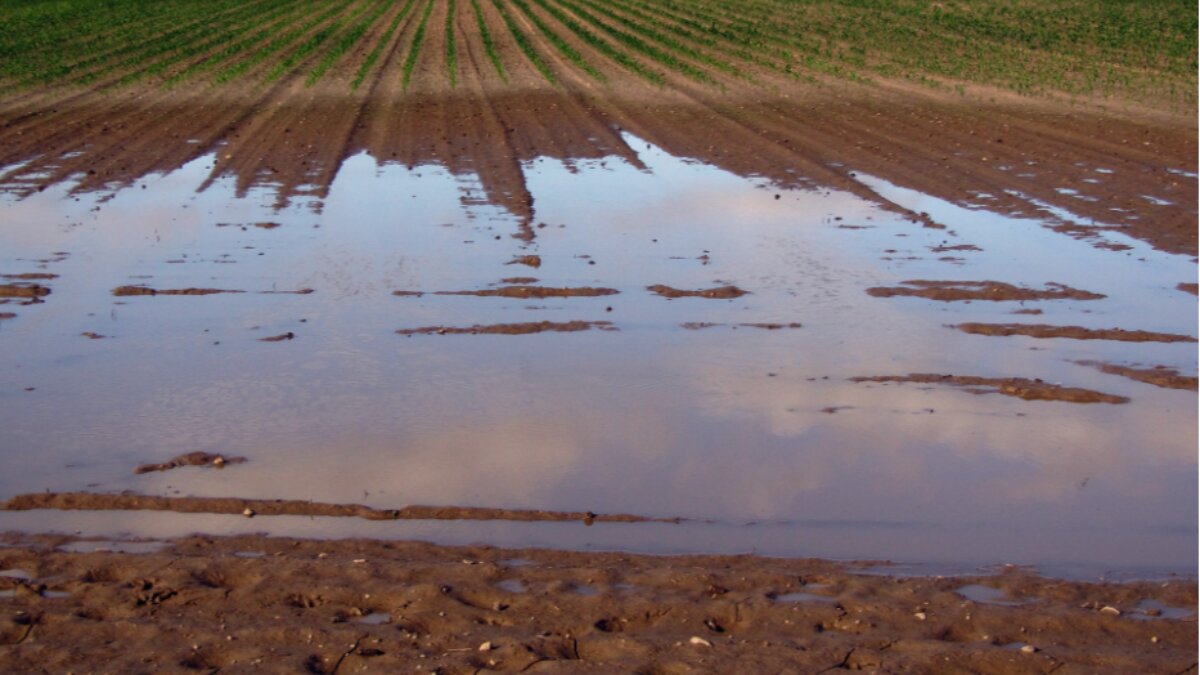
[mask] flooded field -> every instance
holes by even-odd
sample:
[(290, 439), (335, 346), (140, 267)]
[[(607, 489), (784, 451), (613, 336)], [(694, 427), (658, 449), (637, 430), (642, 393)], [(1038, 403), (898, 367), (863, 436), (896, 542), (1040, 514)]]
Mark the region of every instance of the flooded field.
[[(1033, 199), (1014, 190), (953, 203), (845, 165), (848, 189), (792, 186), (708, 164), (623, 131), (619, 139), (634, 153), (522, 160), (518, 169), (527, 199), (512, 200), (468, 169), (383, 162), (363, 152), (344, 161), (322, 190), (239, 183), (211, 153), (108, 189), (84, 175), (0, 198), (0, 274), (13, 290), (1, 309), (0, 499), (44, 491), (306, 501), (390, 509), (421, 505), (589, 514), (588, 525), (540, 519), (371, 520), (300, 513), (259, 517), (162, 511), (44, 510), (0, 512), (0, 527), (149, 537), (254, 532), (320, 537), (362, 536), (500, 545), (902, 560), (944, 570), (1017, 562), (1062, 575), (1139, 575), (1194, 571), (1196, 545), (1196, 262), (1049, 203), (1022, 218), (986, 208), (989, 199)], [(191, 452), (246, 459), (139, 473), (134, 468)], [(1094, 186), (1123, 179), (1118, 168), (1076, 165)], [(675, 520), (667, 523), (604, 522), (608, 513)], [(1177, 166), (1181, 189), (1195, 191), (1195, 173)]]

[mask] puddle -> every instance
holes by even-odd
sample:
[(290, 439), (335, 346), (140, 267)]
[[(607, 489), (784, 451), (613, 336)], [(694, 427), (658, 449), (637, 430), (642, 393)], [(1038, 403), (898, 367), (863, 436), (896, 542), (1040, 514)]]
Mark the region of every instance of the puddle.
[(1167, 619), (1178, 620), (1195, 620), (1197, 615), (1196, 608), (1184, 608), (1167, 606), (1155, 600), (1148, 599), (1141, 602), (1124, 616), (1136, 620), (1163, 620)]
[(391, 614), (379, 612), (372, 612), (354, 620), (354, 623), (369, 625), (380, 625), (390, 623), (392, 620)]
[[(311, 500), (394, 508), (410, 504), (488, 506), (682, 517), (719, 523), (653, 527), (458, 523), (382, 524), (161, 515), (138, 520), (209, 532), (302, 530), (312, 537), (355, 531), (516, 546), (546, 542), (666, 552), (718, 550), (865, 559), (906, 559), (968, 567), (1002, 560), (1103, 570), (1148, 567), (1194, 572), (1197, 516), (1195, 392), (1162, 389), (1079, 365), (1078, 361), (1166, 366), (1195, 374), (1195, 345), (969, 335), (946, 325), (1014, 322), (1196, 334), (1196, 299), (1174, 288), (1196, 276), (1196, 264), (1110, 231), (1103, 236), (1130, 248), (1108, 251), (1050, 230), (1054, 223), (959, 207), (859, 174), (863, 186), (948, 228), (925, 229), (849, 192), (781, 189), (677, 157), (629, 136), (638, 164), (621, 159), (528, 162), (523, 171), (535, 216), (527, 223), (483, 199), (479, 177), (430, 166), (379, 165), (363, 154), (346, 160), (323, 203), (301, 199), (278, 210), (274, 193), (220, 178), (200, 192), (211, 156), (109, 195), (71, 194), (60, 184), (25, 199), (0, 196), (0, 274), (41, 271), (30, 260), (49, 260), (51, 294), (1, 323), (0, 448), (7, 448), (0, 499), (22, 492), (84, 490)], [(917, 297), (871, 297), (865, 289), (919, 280), (994, 281), (1039, 290), (1054, 282), (1105, 296), (1091, 301), (937, 302)], [(1122, 405), (1032, 401), (921, 383), (855, 383), (848, 378), (911, 373), (1033, 379), (1130, 398)], [(0, 522), (33, 529), (88, 524), (107, 535), (134, 516), (0, 514)], [(217, 470), (132, 474), (138, 464), (167, 461), (186, 451), (247, 457), (246, 463)], [(605, 295), (437, 294), (498, 289), (515, 277), (552, 289), (612, 289)], [(204, 295), (113, 296), (125, 286), (245, 291)], [(592, 329), (490, 332), (467, 327), (576, 325)], [(132, 552), (159, 550), (163, 542), (87, 542)], [(975, 246), (951, 264), (933, 248)], [(463, 328), (463, 333), (396, 335), (431, 327)], [(663, 297), (652, 287), (697, 291), (699, 296)]]
[(9, 578), (24, 581), (28, 581), (32, 579), (31, 575), (26, 571), (19, 569), (11, 569), (7, 570), (0, 570), (0, 578)]
[(235, 557), (251, 559), (260, 558), (264, 556), (264, 552), (252, 551), (238, 551), (233, 554)]
[(67, 543), (56, 548), (60, 551), (78, 553), (107, 552), (136, 554), (153, 553), (160, 551), (169, 546), (171, 542), (159, 541), (80, 540)]
[(586, 596), (590, 597), (599, 595), (602, 592), (597, 588), (593, 586), (585, 584), (576, 584), (571, 587), (571, 592), (577, 595)]
[(1004, 591), (987, 586), (976, 584), (970, 584), (956, 589), (955, 592), (968, 600), (978, 603), (1008, 606), (1017, 606), (1025, 603), (1025, 601), (1015, 600), (1011, 600)]
[(518, 558), (512, 558), (501, 561), (504, 566), (517, 568), (518, 567), (532, 566), (537, 564), (536, 562), (528, 559)]
[(792, 593), (778, 594), (770, 597), (774, 602), (788, 603), (833, 603), (837, 601), (835, 597), (820, 595), (804, 592), (790, 592)]
[(528, 588), (522, 581), (514, 579), (507, 579), (496, 583), (495, 586), (500, 589), (510, 593), (518, 594), (527, 592)]

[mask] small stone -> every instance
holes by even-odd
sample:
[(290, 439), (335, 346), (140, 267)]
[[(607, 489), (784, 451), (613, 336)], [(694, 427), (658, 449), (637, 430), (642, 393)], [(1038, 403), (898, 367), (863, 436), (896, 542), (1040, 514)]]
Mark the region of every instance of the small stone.
[(1029, 644), (1024, 644), (1020, 649), (1021, 653), (1031, 654), (1037, 652), (1038, 648), (1034, 646)]
[(917, 612), (912, 615), (919, 621), (923, 621), (927, 619), (927, 614), (924, 612)]
[(1159, 642), (1159, 638), (1156, 636), (1151, 636), (1150, 640), (1152, 644), (1156, 644)]
[(217, 467), (222, 467), (226, 464), (226, 460), (221, 456), (217, 456), (212, 460), (212, 464)]
[(249, 518), (253, 517), (257, 514), (252, 508), (246, 507), (242, 513), (245, 517)]
[(698, 636), (692, 636), (689, 640), (689, 644), (698, 646), (711, 647), (713, 646), (711, 642), (705, 639)]
[(356, 564), (361, 564), (366, 562), (366, 558), (362, 558), (360, 559), (354, 559), (352, 562)]
[(1121, 615), (1121, 611), (1113, 606), (1107, 605), (1098, 610), (1100, 613), (1113, 616), (1117, 616)]
[(491, 641), (486, 641), (478, 647), (478, 651), (483, 652), (491, 651), (494, 647)]

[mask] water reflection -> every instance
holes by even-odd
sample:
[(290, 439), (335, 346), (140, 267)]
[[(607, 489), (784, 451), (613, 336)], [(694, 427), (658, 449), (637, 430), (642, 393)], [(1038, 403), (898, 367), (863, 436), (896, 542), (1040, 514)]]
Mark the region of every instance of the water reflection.
[[(1195, 263), (1127, 239), (1123, 251), (1104, 250), (1025, 221), (964, 208), (860, 175), (868, 190), (929, 217), (947, 229), (923, 228), (849, 192), (786, 190), (678, 158), (627, 135), (636, 160), (528, 161), (522, 169), (537, 206), (533, 240), (510, 237), (522, 221), (499, 207), (460, 201), (464, 177), (433, 167), (378, 166), (366, 155), (345, 162), (317, 214), (303, 204), (277, 210), (273, 194), (219, 179), (200, 193), (212, 162), (205, 157), (103, 201), (57, 189), (2, 204), (0, 273), (53, 270), (52, 295), (0, 326), (0, 447), (6, 466), (0, 496), (40, 490), (134, 490), (148, 493), (294, 498), (375, 505), (446, 504), (620, 512), (714, 520), (663, 538), (620, 527), (600, 536), (605, 545), (684, 550), (765, 550), (782, 554), (962, 561), (966, 550), (979, 561), (1193, 568), (1196, 548), (1195, 393), (1160, 389), (1074, 364), (1079, 359), (1196, 369), (1195, 345), (982, 337), (946, 328), (962, 321), (1013, 321), (1013, 309), (1040, 309), (1036, 322), (1194, 333), (1197, 305), (1174, 285), (1195, 276)], [(1029, 401), (912, 384), (858, 384), (847, 377), (913, 372), (1039, 378), (1130, 397), (1122, 407)], [(1053, 281), (1108, 295), (1097, 301), (939, 303), (915, 298), (873, 298), (864, 289), (908, 279), (993, 280), (1036, 287)], [(401, 328), (567, 320), (612, 321), (619, 331), (524, 335), (395, 335)], [(396, 297), (391, 292), (481, 289), (519, 273), (547, 286), (616, 288), (614, 296), (534, 299), (431, 295)], [(113, 298), (109, 290), (133, 282), (160, 288), (317, 289), (313, 295), (235, 295)], [(133, 467), (193, 450), (245, 455), (250, 462), (222, 470), (190, 468), (134, 477)], [(731, 300), (658, 297), (645, 287), (660, 283), (689, 290), (734, 283), (750, 294)], [(681, 328), (690, 323), (801, 323), (793, 330)], [(545, 540), (464, 526), (461, 536), (512, 544)], [(975, 247), (949, 263), (935, 248), (968, 244)], [(543, 260), (536, 270), (506, 264), (530, 252)], [(1, 514), (0, 527), (29, 523), (27, 516)], [(219, 226), (279, 221), (278, 229)], [(266, 344), (257, 339), (286, 332), (296, 339)], [(213, 518), (204, 527), (223, 532), (228, 521)]]

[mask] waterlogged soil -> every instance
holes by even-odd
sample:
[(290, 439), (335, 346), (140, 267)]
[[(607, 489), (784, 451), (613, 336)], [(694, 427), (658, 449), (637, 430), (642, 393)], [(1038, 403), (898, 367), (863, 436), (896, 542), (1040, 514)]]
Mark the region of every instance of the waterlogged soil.
[[(1101, 584), (1045, 580), (1015, 568), (998, 573), (946, 578), (913, 578), (870, 575), (864, 565), (735, 556), (643, 556), (615, 553), (581, 553), (353, 540), (333, 542), (259, 537), (188, 537), (139, 554), (87, 550), (88, 541), (64, 536), (6, 536), (0, 549), (0, 569), (21, 570), (22, 576), (1, 577), (0, 668), (12, 672), (88, 668), (100, 663), (116, 671), (195, 669), (343, 672), (407, 670), (533, 672), (580, 670), (699, 672), (821, 672), (832, 669), (900, 671), (936, 669), (1002, 673), (1049, 672), (1062, 669), (1095, 672), (1184, 672), (1195, 667), (1196, 586), (1184, 581)], [(1021, 598), (1021, 604), (970, 600), (959, 592), (973, 584), (988, 589), (990, 599)], [(1144, 609), (1162, 607), (1188, 618), (1158, 618)]]
[(1141, 382), (1168, 389), (1184, 389), (1196, 391), (1198, 387), (1198, 380), (1196, 376), (1181, 375), (1175, 368), (1164, 366), (1157, 366), (1146, 368), (1141, 368), (1118, 364), (1082, 360), (1077, 362), (1081, 365), (1091, 366), (1103, 372), (1121, 376)]
[(1069, 299), (1076, 300), (1097, 300), (1106, 296), (1054, 283), (1047, 283), (1044, 289), (1029, 288), (996, 281), (956, 281), (908, 280), (902, 286), (869, 288), (866, 292), (875, 297), (915, 297), (944, 302), (975, 301), (991, 301), (995, 302)]
[(709, 289), (689, 290), (683, 290), (660, 284), (654, 284), (646, 289), (658, 295), (671, 299), (689, 297), (697, 297), (713, 299), (735, 299), (747, 294), (747, 292), (733, 285), (728, 285)]
[(478, 325), (467, 327), (456, 327), (436, 326), (408, 329), (402, 329), (395, 331), (401, 335), (490, 335), (494, 334), (509, 335), (523, 335), (546, 332), (575, 332), (589, 330), (595, 328), (601, 330), (617, 330), (609, 321), (578, 321), (558, 322), (542, 321), (540, 322), (510, 323), (506, 324)]
[(552, 522), (577, 521), (590, 525), (596, 522), (627, 523), (659, 522), (664, 523), (679, 523), (680, 518), (658, 518), (627, 514), (598, 514), (591, 512), (569, 512), (521, 509), (412, 505), (393, 509), (368, 507), (360, 504), (334, 504), (300, 500), (272, 500), (225, 498), (165, 497), (148, 495), (85, 493), (45, 493), (17, 495), (0, 505), (0, 509), (7, 511), (53, 510), (112, 511), (169, 511), (181, 513), (236, 514), (246, 516), (296, 516), (354, 517), (369, 520), (491, 520)]
[(1196, 342), (1196, 338), (1186, 335), (1139, 330), (1129, 330), (1117, 328), (1105, 329), (1091, 329), (1078, 326), (1054, 326), (1042, 324), (1021, 324), (1017, 323), (995, 324), (971, 322), (956, 325), (958, 329), (966, 333), (993, 336), (1009, 336), (1018, 335), (1036, 338), (1063, 338), (1081, 340), (1103, 340), (1127, 342), (1160, 342), (1164, 343), (1183, 342)]
[(1118, 404), (1129, 403), (1129, 398), (1076, 387), (1066, 387), (1037, 379), (1019, 378), (994, 378), (973, 376), (917, 373), (906, 375), (861, 376), (849, 378), (855, 382), (941, 384), (964, 388), (973, 393), (996, 393), (1032, 401), (1059, 401), (1075, 403), (1099, 403)]
[(144, 464), (140, 465), (134, 469), (134, 474), (140, 474), (161, 471), (165, 471), (186, 466), (199, 466), (221, 468), (227, 465), (238, 464), (245, 462), (247, 458), (202, 452), (192, 452), (180, 455), (165, 462)]

